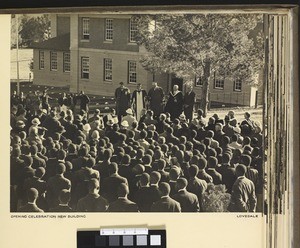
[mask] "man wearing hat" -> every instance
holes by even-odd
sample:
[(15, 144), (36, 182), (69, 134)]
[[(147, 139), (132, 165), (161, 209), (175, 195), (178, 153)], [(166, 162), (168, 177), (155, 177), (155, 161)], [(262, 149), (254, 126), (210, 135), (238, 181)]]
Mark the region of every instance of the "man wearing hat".
[(133, 122), (137, 121), (135, 117), (133, 116), (133, 112), (131, 108), (129, 108), (126, 110), (126, 114), (128, 114), (122, 118), (121, 126), (123, 122), (126, 121), (127, 121), (128, 125), (131, 127)]
[(141, 116), (141, 112), (146, 106), (146, 101), (147, 93), (146, 91), (142, 89), (142, 85), (139, 82), (137, 85), (137, 88), (132, 94), (131, 102), (134, 110), (135, 112), (136, 118), (139, 122)]
[(120, 87), (119, 87), (115, 90), (116, 108), (116, 112), (120, 123), (123, 116), (126, 115), (126, 111), (130, 106), (130, 92), (129, 88), (125, 87), (123, 82), (120, 82)]

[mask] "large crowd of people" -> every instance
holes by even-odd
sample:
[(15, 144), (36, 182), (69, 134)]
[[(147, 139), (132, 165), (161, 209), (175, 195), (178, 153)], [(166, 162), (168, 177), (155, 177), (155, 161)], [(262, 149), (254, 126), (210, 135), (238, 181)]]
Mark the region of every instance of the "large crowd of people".
[(194, 113), (195, 95), (191, 86), (183, 95), (176, 84), (170, 93), (167, 102), (163, 104), (165, 97), (163, 90), (155, 82), (148, 94), (139, 83), (137, 90), (132, 93), (121, 82), (115, 93), (116, 108), (103, 115), (98, 108), (89, 116), (89, 97), (82, 92), (78, 97), (80, 107), (77, 112), (72, 101), (64, 94), (53, 107), (49, 103), (50, 96), (45, 92), (41, 95), (35, 92), (28, 100), (22, 93), (19, 97), (14, 91), (11, 97), (11, 159), (10, 163), (11, 211), (16, 212), (196, 212), (205, 212), (203, 197), (209, 184), (225, 185), (227, 193), (231, 194), (228, 211), (237, 212), (253, 212), (261, 210), (261, 205), (264, 175), (263, 164), (262, 131), (259, 123), (252, 121), (250, 114), (246, 112), (243, 120), (237, 120), (233, 110), (223, 117), (216, 114), (206, 118), (200, 108)]

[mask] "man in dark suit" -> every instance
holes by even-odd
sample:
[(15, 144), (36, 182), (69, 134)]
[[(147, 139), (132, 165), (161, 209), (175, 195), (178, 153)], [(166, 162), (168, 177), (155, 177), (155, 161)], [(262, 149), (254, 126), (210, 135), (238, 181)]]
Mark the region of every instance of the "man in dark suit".
[(183, 95), (181, 91), (179, 91), (179, 87), (178, 85), (174, 85), (173, 88), (173, 92), (172, 90), (169, 94), (169, 97), (164, 111), (170, 113), (171, 117), (171, 120), (173, 120), (179, 117), (182, 112), (183, 108)]
[(196, 98), (195, 91), (194, 93), (193, 88), (190, 84), (187, 88), (187, 91), (184, 96), (184, 113), (186, 117), (186, 118), (189, 122), (189, 123), (191, 122), (193, 118), (193, 114), (194, 106)]
[(255, 187), (253, 182), (244, 176), (247, 170), (247, 169), (244, 165), (240, 164), (236, 166), (236, 173), (237, 179), (234, 184), (232, 188), (231, 199), (228, 209), (231, 212), (255, 212), (256, 208), (257, 200), (255, 193)]
[(37, 169), (39, 167), (46, 167), (46, 163), (45, 160), (37, 156), (38, 149), (36, 145), (32, 145), (30, 149), (31, 152), (31, 156), (33, 160), (32, 168), (35, 169)]
[[(140, 187), (134, 196), (134, 200), (137, 204), (140, 212), (150, 212), (151, 208), (152, 205), (154, 201), (149, 196), (149, 194), (152, 190), (149, 185), (150, 183), (150, 175), (147, 173), (143, 173), (140, 178), (139, 184), (140, 182)], [(160, 198), (158, 193), (157, 196), (156, 200), (158, 200)]]
[(182, 213), (183, 212), (199, 212), (199, 202), (197, 197), (195, 194), (188, 192), (186, 188), (188, 184), (188, 181), (184, 178), (179, 178), (177, 181), (177, 187), (178, 191), (172, 198), (176, 201), (180, 203)]
[(38, 191), (34, 188), (30, 188), (27, 192), (27, 196), (28, 200), (27, 204), (26, 204), (18, 209), (18, 212), (44, 212), (43, 210), (37, 207), (36, 202), (36, 201), (38, 197)]
[(86, 196), (82, 198), (78, 201), (76, 211), (81, 212), (104, 212), (107, 210), (108, 206), (108, 202), (105, 198), (100, 195), (99, 194), (100, 185), (98, 180), (94, 178), (88, 182), (88, 186), (89, 192)]
[(65, 165), (62, 163), (58, 163), (56, 167), (56, 175), (52, 177), (50, 177), (47, 183), (47, 193), (46, 197), (50, 208), (53, 207), (57, 206), (59, 204), (59, 200), (58, 197), (61, 190), (65, 189), (70, 190), (71, 186), (71, 181), (64, 177), (64, 174), (66, 170), (66, 169)]
[(129, 88), (125, 87), (123, 82), (120, 82), (120, 87), (119, 87), (115, 90), (116, 108), (116, 112), (118, 116), (119, 123), (121, 122), (122, 116), (124, 116), (126, 115), (126, 111), (129, 107), (130, 109), (130, 92)]
[(176, 201), (169, 197), (170, 189), (170, 187), (168, 183), (162, 182), (164, 183), (160, 183), (159, 188), (161, 195), (161, 199), (154, 203), (153, 204), (151, 208), (151, 211), (154, 212), (181, 212), (181, 210), (180, 203)]
[(108, 168), (109, 174), (110, 176), (104, 179), (103, 184), (102, 190), (102, 194), (108, 201), (110, 203), (117, 200), (118, 197), (117, 192), (120, 185), (120, 184), (124, 183), (128, 185), (128, 182), (126, 178), (122, 177), (118, 174), (118, 167), (117, 163), (113, 162), (111, 163), (110, 163)]
[(68, 205), (71, 197), (71, 194), (69, 190), (65, 189), (63, 189), (59, 194), (59, 202), (60, 202), (58, 206), (51, 209), (50, 208), (50, 212), (73, 212), (72, 208), (68, 207), (70, 206)]
[(218, 162), (217, 158), (213, 157), (209, 157), (208, 160), (208, 168), (207, 172), (213, 179), (213, 183), (216, 185), (222, 184), (222, 175), (218, 172), (216, 170), (218, 163)]
[(149, 107), (154, 113), (154, 117), (158, 117), (161, 113), (163, 110), (163, 106), (164, 92), (162, 88), (158, 86), (157, 82), (153, 82), (152, 85), (154, 86), (149, 90), (148, 95), (149, 103)]
[(109, 212), (138, 212), (138, 205), (135, 203), (129, 200), (127, 197), (129, 193), (129, 189), (127, 184), (123, 183), (122, 182), (118, 188), (118, 199), (110, 204), (109, 208), (108, 209)]

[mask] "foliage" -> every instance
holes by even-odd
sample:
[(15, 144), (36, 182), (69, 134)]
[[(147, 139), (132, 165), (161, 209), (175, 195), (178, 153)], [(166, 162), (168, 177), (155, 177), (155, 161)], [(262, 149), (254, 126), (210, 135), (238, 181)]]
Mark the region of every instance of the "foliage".
[(227, 209), (229, 205), (231, 195), (228, 193), (226, 193), (226, 189), (225, 185), (214, 185), (213, 183), (209, 183), (206, 191), (203, 196), (203, 208), (204, 212), (225, 212), (229, 211)]
[[(18, 18), (19, 28), (18, 26), (19, 42), (19, 46), (27, 47), (29, 46), (34, 42), (40, 42), (45, 40), (49, 38), (50, 36), (50, 20), (48, 15), (46, 14), (42, 14), (44, 15), (19, 15)], [(16, 28), (16, 20), (17, 16), (15, 14), (12, 19), (12, 27), (11, 31), (12, 31), (11, 35), (12, 39), (11, 38), (12, 47), (16, 47), (16, 36), (17, 32)]]
[(208, 98), (209, 80), (214, 70), (220, 76), (242, 81), (249, 84), (257, 84), (257, 75), (262, 68), (264, 52), (263, 53), (262, 15), (250, 14), (178, 14), (174, 15), (135, 15), (134, 17), (138, 24), (137, 42), (145, 47), (150, 53), (142, 57), (141, 62), (144, 68), (152, 72), (163, 72), (172, 73), (186, 81), (194, 80), (195, 76), (202, 77), (204, 81), (203, 102), (202, 107), (207, 108)]

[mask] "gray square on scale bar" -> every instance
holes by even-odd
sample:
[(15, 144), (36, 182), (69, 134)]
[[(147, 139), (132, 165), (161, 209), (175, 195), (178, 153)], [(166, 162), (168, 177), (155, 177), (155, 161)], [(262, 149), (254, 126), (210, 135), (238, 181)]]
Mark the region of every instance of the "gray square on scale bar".
[(123, 246), (133, 246), (133, 236), (131, 235), (125, 235), (127, 236), (123, 236)]
[(137, 245), (144, 246), (148, 245), (147, 244), (147, 236), (145, 235), (138, 235), (137, 238)]
[(161, 235), (151, 235), (150, 238), (150, 245), (153, 246), (160, 246), (161, 244)]

